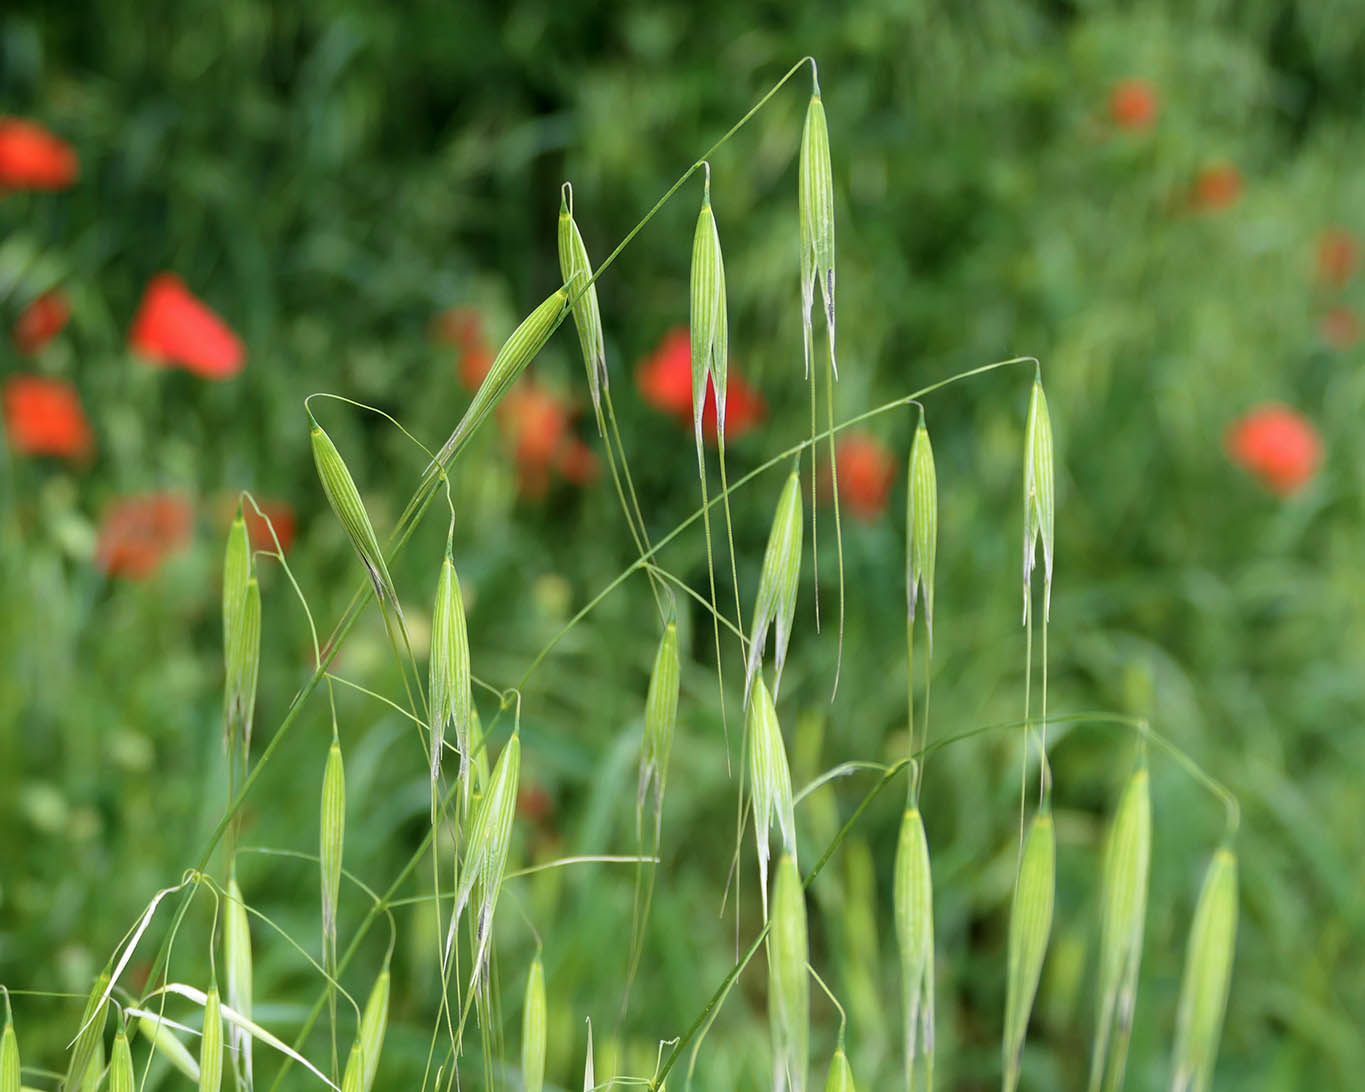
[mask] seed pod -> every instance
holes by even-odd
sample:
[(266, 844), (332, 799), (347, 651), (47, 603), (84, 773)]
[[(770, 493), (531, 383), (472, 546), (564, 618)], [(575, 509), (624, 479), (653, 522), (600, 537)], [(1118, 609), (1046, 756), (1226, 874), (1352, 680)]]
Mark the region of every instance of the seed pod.
[(600, 426), (600, 393), (608, 384), (601, 315), (595, 283), (582, 288), (592, 277), (591, 264), (580, 232), (573, 216), (572, 203), (572, 187), (566, 182), (562, 189), (557, 238), (561, 277), (571, 292), (573, 317), (583, 356), (591, 396)]
[(364, 1051), (358, 1038), (352, 1046), (344, 1072), (341, 1088), (341, 1092), (362, 1092), (365, 1068)]
[(647, 694), (637, 797), (637, 830), (640, 825), (640, 816), (647, 793), (653, 787), (656, 830), (661, 810), (676, 720), (680, 685), (680, 671), (676, 623), (668, 622), (657, 651)]
[(1013, 1092), (1018, 1083), (1022, 1050), (1050, 935), (1055, 887), (1055, 829), (1050, 811), (1044, 810), (1035, 815), (1026, 838), (1012, 904), (1008, 938), (1007, 991), (1003, 1049), (1003, 1092)]
[(932, 651), (934, 580), (938, 517), (935, 466), (929, 435), (921, 412), (921, 419), (911, 446), (908, 467), (906, 532), (908, 549), (906, 579), (908, 617), (913, 623), (918, 591), (923, 590), (926, 626)]
[(364, 1058), (362, 1092), (369, 1092), (373, 1085), (386, 1033), (389, 1009), (391, 977), (387, 961), (373, 986), (362, 1015), (358, 1040)]
[(702, 422), (708, 374), (714, 387), (718, 443), (723, 445), (728, 367), (728, 317), (724, 268), (719, 239), (710, 200), (710, 177), (708, 163), (702, 204), (694, 235), (690, 280), (690, 333), (694, 421), (697, 447), (700, 454), (702, 443)]
[(261, 604), (258, 581), (253, 574), (247, 581), (233, 629), (233, 644), (227, 652), (228, 672), (226, 690), (227, 706), (226, 727), (229, 734), (240, 731), (244, 761), (249, 750), (256, 698), (260, 658)]
[(229, 531), (223, 565), (222, 610), (224, 633), (223, 643), (225, 662), (226, 694), (227, 704), (230, 710), (234, 699), (234, 681), (240, 673), (240, 667), (234, 660), (233, 652), (239, 641), (240, 614), (245, 601), (247, 581), (251, 574), (251, 556), (249, 539), (244, 520), (241, 502)]
[(532, 962), (528, 978), (523, 1014), (522, 1037), (522, 1078), (525, 1092), (543, 1092), (548, 1020), (543, 963), (538, 952)]
[(322, 914), (324, 945), (336, 943), (336, 921), (342, 865), (345, 821), (345, 785), (343, 759), (340, 747), (334, 736), (325, 765), (321, 800), (320, 839)]
[(750, 775), (755, 836), (765, 921), (767, 917), (766, 893), (770, 830), (775, 820), (781, 832), (784, 851), (795, 859), (796, 847), (793, 801), (788, 761), (774, 704), (760, 676), (747, 715), (746, 730), (749, 737)]
[(334, 443), (313, 417), (310, 410), (309, 414), (311, 442), (316, 469), (328, 502), (337, 517), (368, 572), (381, 606), (387, 603), (402, 620), (402, 614), (396, 591), (371, 521), (354, 481)]
[(774, 1089), (805, 1092), (808, 1066), (809, 1009), (808, 945), (805, 897), (793, 854), (783, 853), (778, 862), (774, 884), (771, 926), (768, 939), (769, 975), (769, 1010), (774, 1053)]
[(542, 348), (561, 320), (570, 299), (562, 287), (544, 300), (516, 329), (499, 350), (482, 383), (471, 400), (463, 416), (428, 468), (428, 475), (434, 474), (436, 466), (444, 467), (455, 450), (475, 431)]
[(1131, 1031), (1144, 932), (1151, 840), (1151, 811), (1148, 773), (1144, 764), (1134, 772), (1122, 794), (1106, 846), (1101, 901), (1101, 934), (1099, 964), (1099, 1006), (1090, 1077), (1090, 1090), (1097, 1092), (1103, 1079), (1111, 1036), (1115, 1039), (1114, 1073), (1109, 1086), (1121, 1088), (1129, 1035)]
[(97, 1045), (102, 1049), (107, 1000), (106, 992), (110, 976), (107, 969), (96, 979), (81, 1019), (80, 1030), (73, 1048), (67, 1073), (62, 1086), (63, 1092), (74, 1092), (84, 1079)]
[(211, 985), (206, 995), (199, 1062), (200, 1069), (199, 1092), (220, 1092), (222, 1072), (223, 1032), (220, 997), (216, 986)]
[(802, 295), (806, 374), (810, 372), (812, 346), (811, 321), (815, 281), (819, 281), (826, 317), (829, 358), (833, 372), (837, 379), (835, 303), (835, 257), (832, 173), (827, 122), (817, 77), (813, 77), (813, 91), (804, 123), (799, 161), (799, 206), (800, 220)]
[(745, 685), (745, 705), (749, 702), (751, 689), (765, 650), (769, 626), (775, 622), (775, 669), (773, 695), (778, 695), (796, 605), (802, 550), (802, 501), (797, 473), (793, 470), (789, 476), (778, 501), (763, 561), (751, 628), (750, 646)]
[(825, 1092), (855, 1092), (855, 1088), (852, 1071), (843, 1048), (839, 1046), (836, 1050), (831, 1062), (825, 1087)]
[(1035, 378), (1027, 419), (1025, 446), (1024, 501), (1025, 509), (1024, 558), (1024, 598), (1025, 622), (1028, 616), (1031, 576), (1035, 563), (1037, 542), (1041, 540), (1043, 552), (1045, 620), (1049, 617), (1054, 553), (1054, 484), (1052, 431), (1047, 403), (1040, 379)]
[(181, 1041), (166, 1023), (154, 1016), (139, 1016), (139, 1028), (142, 1034), (146, 1036), (154, 1051), (160, 1054), (192, 1082), (198, 1083), (200, 1076), (200, 1065)]
[[(226, 992), (229, 1007), (247, 1020), (252, 1020), (253, 974), (253, 961), (248, 913), (236, 875), (234, 859), (230, 869), (224, 908), (224, 941)], [(230, 1051), (239, 1089), (252, 1089), (252, 1037), (235, 1024), (229, 1024)]]
[(437, 802), (437, 787), (446, 725), (453, 725), (460, 754), (460, 781), (463, 800), (468, 800), (469, 788), (470, 721), (472, 705), (470, 655), (465, 614), (460, 586), (451, 555), (448, 549), (442, 563), (433, 613), (429, 665), (429, 684), (431, 719), (431, 797), (433, 818)]
[(116, 1035), (111, 1055), (109, 1071), (109, 1092), (135, 1092), (136, 1081), (129, 1043), (124, 1030), (120, 1027)]
[(105, 1071), (105, 1052), (103, 1038), (97, 1040), (84, 1076), (79, 1085), (81, 1092), (97, 1092), (102, 1085)]
[(7, 1017), (3, 1033), (0, 1037), (0, 1092), (20, 1092), (21, 1080), (21, 1066), (16, 1034), (11, 1017)]
[(928, 1087), (932, 1089), (935, 1019), (934, 986), (933, 898), (929, 851), (921, 814), (917, 808), (908, 808), (903, 815), (894, 867), (894, 919), (900, 959), (904, 1004), (904, 1037), (907, 1089), (913, 1089), (917, 1046), (924, 1054)]
[(1237, 859), (1231, 848), (1223, 847), (1216, 852), (1206, 873), (1194, 914), (1187, 950), (1178, 1009), (1173, 1060), (1172, 1092), (1203, 1092), (1209, 1087), (1215, 1063), (1230, 984), (1238, 918)]

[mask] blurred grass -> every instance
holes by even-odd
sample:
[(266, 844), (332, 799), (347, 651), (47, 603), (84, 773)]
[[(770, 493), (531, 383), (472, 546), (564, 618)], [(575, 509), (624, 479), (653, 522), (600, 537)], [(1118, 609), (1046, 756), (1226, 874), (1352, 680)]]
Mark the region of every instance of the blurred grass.
[[(465, 405), (450, 351), (427, 336), (436, 311), (475, 305), (498, 340), (557, 282), (552, 227), (566, 176), (590, 253), (600, 259), (696, 156), (804, 52), (819, 58), (837, 177), (842, 417), (985, 361), (1031, 352), (1043, 360), (1060, 455), (1050, 709), (1112, 708), (1147, 715), (1242, 797), (1242, 925), (1218, 1088), (1349, 1087), (1365, 1062), (1359, 745), (1352, 731), (1365, 709), (1365, 599), (1361, 353), (1324, 346), (1317, 325), (1329, 305), (1363, 306), (1361, 281), (1328, 291), (1312, 273), (1317, 235), (1333, 223), (1364, 237), (1360, 157), (1365, 14), (1352, 3), (900, 5), (568, 5), (146, 4), (22, 5), (0, 17), (0, 103), (50, 126), (78, 148), (83, 178), (69, 193), (0, 199), (0, 313), (8, 326), (28, 300), (57, 283), (72, 297), (73, 322), (37, 367), (75, 380), (96, 430), (99, 458), (87, 471), (7, 457), (0, 478), (0, 846), (0, 978), (10, 985), (81, 991), (148, 897), (195, 859), (220, 810), (217, 579), (222, 533), (212, 498), (245, 486), (300, 510), (292, 562), (321, 625), (337, 616), (357, 574), (313, 482), (300, 399), (320, 388), (379, 404), (429, 442), (445, 436)], [(1018, 626), (1018, 472), (1027, 377), (1004, 371), (929, 400), (942, 497), (933, 730), (936, 736), (1021, 715), (1023, 641)], [(549, 816), (518, 824), (518, 859), (632, 849), (628, 800), (654, 627), (646, 585), (635, 580), (568, 636), (524, 694), (525, 779), (549, 794)], [(477, 674), (509, 684), (567, 617), (632, 559), (608, 486), (524, 502), (491, 429), (459, 475), (456, 536)], [(1014, 856), (1019, 740), (1002, 735), (950, 748), (929, 763), (924, 808), (937, 871), (941, 1071), (954, 1088), (990, 1087), (997, 1071), (1005, 920)], [(624, 1051), (637, 1072), (689, 1021), (731, 963), (734, 921), (716, 918), (733, 833), (705, 617), (684, 615), (683, 707), (664, 822), (665, 863)], [(794, 164), (805, 93), (799, 79), (713, 160), (715, 209), (727, 259), (734, 358), (771, 406), (768, 424), (734, 446), (731, 478), (802, 435)], [(1033, 1088), (1077, 1084), (1087, 1055), (1099, 837), (1133, 750), (1126, 736), (1084, 728), (1058, 742), (1059, 889), (1056, 930), (1024, 1071)], [(581, 1017), (592, 1015), (607, 1043), (627, 954), (630, 871), (602, 864), (518, 881), (501, 932), (505, 1020), (513, 1022), (531, 942), (513, 904), (546, 936), (552, 1075), (566, 1083), (581, 1062)], [(632, 395), (633, 364), (686, 316), (686, 273), (696, 194), (689, 186), (599, 285), (616, 401), (652, 533), (664, 532), (696, 506), (688, 439)], [(818, 884), (812, 958), (853, 1012), (849, 1052), (861, 1082), (884, 1081), (897, 1067), (889, 877), (899, 806), (893, 789)], [(872, 526), (845, 523), (850, 617), (843, 682), (810, 773), (847, 758), (897, 756), (903, 743), (902, 503)], [(1221, 813), (1181, 773), (1157, 762), (1152, 902), (1129, 1087), (1163, 1086), (1185, 928)], [(347, 841), (347, 866), (382, 886), (421, 838), (425, 781), (408, 726), (363, 695), (338, 692), (352, 800), (367, 802)], [(247, 373), (220, 386), (134, 364), (123, 339), (144, 283), (171, 268), (244, 336)], [(108, 583), (89, 564), (94, 521), (112, 497), (149, 488), (181, 488), (202, 499), (196, 545), (146, 584)], [(1312, 486), (1285, 503), (1264, 494), (1223, 455), (1224, 428), (1249, 406), (1270, 399), (1294, 404), (1318, 425), (1328, 455)], [(249, 805), (247, 841), (309, 850), (328, 729), (315, 707), (285, 745)], [(355, 471), (383, 534), (422, 465), (408, 444), (374, 419), (328, 406), (326, 424)], [(744, 977), (700, 1055), (700, 1087), (755, 1087), (766, 1067), (761, 973)], [(307, 630), (285, 581), (268, 573), (259, 737), (268, 736), (307, 667)], [(436, 984), (418, 910), (407, 910), (387, 1068), (414, 1081)], [(316, 930), (315, 874), (265, 857), (246, 866), (246, 896), (301, 942)], [(828, 694), (832, 635), (814, 635), (806, 575), (781, 712), (787, 733)], [(316, 986), (287, 947), (259, 938), (261, 1011), (288, 1026)], [(780, 475), (769, 473), (736, 500), (740, 582), (750, 596)], [(1118, 133), (1106, 113), (1110, 87), (1128, 75), (1152, 82), (1160, 116), (1150, 131)], [(19, 1011), (25, 1055), (55, 1061), (76, 1014), (47, 1001)], [(381, 628), (367, 617), (340, 670), (387, 693), (396, 689)], [(1236, 165), (1246, 188), (1233, 208), (1197, 213), (1186, 198), (1196, 172), (1217, 159)], [(393, 574), (412, 604), (428, 601), (443, 529), (430, 521)], [(573, 336), (559, 335), (534, 370), (585, 406)], [(663, 552), (666, 565), (702, 586), (703, 543), (691, 534)], [(913, 421), (896, 414), (870, 428), (904, 457)], [(875, 883), (880, 947), (853, 924)], [(834, 1016), (817, 1001), (816, 1065), (832, 1043)], [(846, 815), (864, 784), (829, 789), (830, 807)], [(33, 369), (3, 341), (0, 369)], [(756, 913), (746, 873), (745, 932)]]

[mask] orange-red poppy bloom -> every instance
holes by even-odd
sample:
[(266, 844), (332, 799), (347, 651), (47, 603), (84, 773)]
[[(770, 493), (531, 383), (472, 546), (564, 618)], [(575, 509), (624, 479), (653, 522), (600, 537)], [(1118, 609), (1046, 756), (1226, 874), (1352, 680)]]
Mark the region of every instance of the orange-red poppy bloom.
[(22, 354), (35, 355), (64, 328), (69, 318), (70, 312), (66, 299), (60, 292), (53, 291), (38, 295), (20, 315), (13, 330), (13, 340), (16, 347)]
[(1331, 308), (1322, 317), (1320, 324), (1320, 332), (1323, 339), (1332, 349), (1345, 350), (1352, 348), (1359, 342), (1362, 331), (1360, 319), (1352, 309), (1343, 305)]
[(586, 485), (596, 477), (598, 466), (596, 455), (570, 430), (574, 413), (563, 400), (529, 376), (515, 384), (498, 406), (497, 413), (501, 433), (510, 446), (516, 464), (520, 489), (524, 496), (533, 499), (541, 498), (549, 488), (552, 470), (573, 484)]
[(1319, 279), (1333, 287), (1342, 287), (1350, 280), (1359, 266), (1360, 254), (1358, 245), (1352, 235), (1342, 227), (1331, 227), (1322, 233), (1318, 240), (1316, 262)]
[(129, 334), (130, 348), (155, 363), (180, 367), (203, 378), (222, 379), (236, 375), (245, 364), (245, 350), (239, 338), (217, 315), (191, 293), (177, 275), (167, 273), (155, 276), (149, 283)]
[[(654, 352), (637, 366), (637, 385), (645, 401), (653, 407), (674, 417), (684, 424), (691, 424), (693, 417), (690, 338), (687, 328), (676, 328), (665, 335)], [(766, 406), (761, 396), (732, 366), (728, 372), (726, 388), (725, 421), (727, 438), (735, 439), (752, 430), (766, 415)], [(716, 437), (716, 411), (714, 386), (708, 381), (702, 421), (704, 436), (713, 443)]]
[(93, 448), (93, 437), (75, 388), (67, 382), (28, 375), (15, 375), (6, 379), (3, 389), (3, 412), (6, 432), (12, 447), (23, 454), (79, 458), (89, 455)]
[(565, 480), (575, 485), (584, 486), (591, 484), (597, 477), (600, 470), (600, 464), (596, 453), (578, 437), (573, 437), (561, 448), (557, 464), (559, 472)]
[[(879, 440), (865, 432), (853, 432), (844, 435), (836, 445), (836, 454), (840, 503), (857, 518), (867, 522), (874, 522), (884, 511), (897, 472), (896, 463), (891, 453)], [(831, 476), (827, 465), (822, 472), (821, 490), (826, 500), (832, 497)]]
[(184, 549), (190, 542), (194, 511), (188, 500), (174, 494), (148, 494), (121, 499), (112, 504), (105, 514), (100, 527), (96, 549), (96, 564), (106, 575), (142, 579), (153, 575), (165, 559)]
[(1230, 207), (1239, 200), (1243, 187), (1242, 176), (1235, 166), (1225, 162), (1213, 164), (1200, 171), (1195, 180), (1191, 199), (1196, 208), (1211, 211)]
[(0, 189), (54, 190), (67, 187), (75, 181), (79, 173), (77, 157), (69, 145), (40, 126), (17, 118), (0, 118)]
[(1299, 490), (1313, 477), (1321, 461), (1322, 446), (1316, 430), (1300, 413), (1281, 405), (1266, 405), (1252, 410), (1234, 424), (1227, 434), (1226, 447), (1231, 459), (1253, 475), (1276, 495), (1287, 496)]
[(1119, 128), (1130, 130), (1146, 128), (1154, 122), (1158, 109), (1158, 99), (1154, 89), (1150, 83), (1141, 79), (1130, 78), (1121, 80), (1114, 85), (1110, 93), (1109, 106), (1111, 117)]
[(486, 376), (495, 357), (494, 350), (485, 337), (482, 316), (476, 309), (469, 307), (455, 307), (440, 313), (432, 322), (431, 335), (435, 341), (456, 347), (459, 353), (457, 372), (461, 385), (470, 390), (477, 390)]
[[(296, 530), (296, 516), (291, 506), (286, 501), (257, 501), (261, 514), (249, 501), (243, 505), (243, 515), (252, 549), (274, 552), (276, 536), (282, 552), (287, 552), (292, 544)], [(274, 537), (270, 534), (273, 525)]]

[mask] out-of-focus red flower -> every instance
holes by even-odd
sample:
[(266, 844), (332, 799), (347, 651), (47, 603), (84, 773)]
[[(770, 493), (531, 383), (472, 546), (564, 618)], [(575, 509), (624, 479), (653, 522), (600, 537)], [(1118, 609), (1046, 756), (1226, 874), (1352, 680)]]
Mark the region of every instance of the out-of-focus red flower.
[(1316, 262), (1318, 275), (1323, 282), (1335, 287), (1342, 287), (1350, 280), (1359, 266), (1360, 254), (1358, 245), (1352, 235), (1343, 227), (1331, 227), (1324, 231), (1318, 239)]
[(586, 485), (594, 479), (598, 471), (597, 457), (590, 448), (572, 433), (571, 425), (574, 414), (566, 402), (527, 376), (517, 383), (501, 401), (496, 412), (503, 437), (510, 443), (517, 468), (520, 490), (528, 499), (538, 499), (548, 491), (552, 470), (573, 484)]
[(1128, 78), (1115, 83), (1110, 93), (1109, 106), (1111, 117), (1119, 129), (1136, 130), (1150, 126), (1157, 116), (1158, 100), (1154, 88), (1147, 80)]
[(13, 331), (13, 340), (16, 347), (22, 354), (35, 355), (65, 327), (70, 315), (69, 307), (64, 296), (59, 291), (50, 291), (35, 298), (18, 318)]
[(28, 375), (14, 375), (5, 380), (3, 391), (3, 411), (6, 431), (12, 448), (24, 454), (80, 458), (89, 455), (93, 449), (93, 437), (75, 388), (67, 382)]
[[(641, 362), (636, 371), (638, 388), (647, 403), (690, 426), (693, 413), (690, 345), (690, 336), (687, 328), (676, 328), (665, 335), (656, 350)], [(726, 436), (734, 440), (752, 430), (765, 416), (766, 406), (757, 391), (731, 366), (728, 372), (726, 387)], [(716, 402), (714, 388), (708, 380), (702, 423), (704, 436), (714, 443), (716, 436)]]
[(534, 783), (524, 784), (519, 788), (517, 796), (517, 812), (537, 826), (543, 825), (552, 815), (555, 806), (549, 794), (542, 786)]
[(208, 379), (225, 379), (238, 373), (245, 364), (245, 349), (239, 338), (212, 310), (190, 293), (178, 276), (167, 273), (155, 276), (149, 283), (129, 333), (129, 342), (132, 349), (155, 363), (181, 367), (194, 374)]
[(15, 118), (0, 118), (0, 189), (57, 190), (71, 185), (78, 177), (78, 160), (73, 150), (68, 144), (37, 124)]
[(184, 549), (190, 541), (193, 518), (193, 507), (185, 498), (171, 494), (148, 494), (121, 499), (113, 503), (105, 513), (99, 532), (96, 550), (96, 565), (108, 575), (142, 579), (153, 575), (166, 558)]
[[(836, 453), (840, 501), (855, 517), (867, 522), (875, 521), (885, 509), (891, 487), (897, 472), (895, 460), (889, 450), (876, 438), (864, 432), (853, 432), (843, 436), (836, 445)], [(821, 473), (821, 491), (825, 501), (832, 499), (831, 474), (826, 465)]]
[(296, 516), (291, 506), (285, 501), (258, 501), (262, 516), (249, 501), (243, 505), (243, 515), (252, 549), (275, 552), (275, 541), (271, 534), (272, 524), (282, 552), (287, 552), (292, 544), (296, 529)]
[(468, 390), (475, 391), (481, 386), (489, 371), (496, 356), (488, 345), (480, 343), (461, 350), (458, 368), (460, 383)]
[(1228, 208), (1237, 202), (1243, 189), (1243, 179), (1236, 167), (1224, 161), (1207, 166), (1196, 176), (1191, 200), (1196, 208), (1211, 211)]
[(1359, 342), (1362, 331), (1360, 319), (1352, 309), (1344, 305), (1331, 308), (1320, 319), (1320, 333), (1327, 345), (1334, 349), (1345, 350), (1352, 348)]
[(597, 478), (600, 468), (598, 457), (589, 446), (577, 437), (572, 437), (560, 451), (558, 462), (559, 473), (570, 483), (581, 486), (589, 485)]
[(459, 381), (466, 389), (475, 390), (481, 385), (488, 372), (496, 354), (484, 335), (482, 315), (475, 309), (468, 307), (455, 307), (440, 313), (432, 322), (432, 337), (438, 342), (456, 347), (459, 353), (458, 370)]
[(1227, 434), (1226, 447), (1231, 459), (1250, 473), (1276, 495), (1287, 496), (1297, 491), (1313, 477), (1322, 458), (1321, 442), (1313, 425), (1293, 409), (1280, 405), (1267, 405), (1253, 409), (1233, 425)]

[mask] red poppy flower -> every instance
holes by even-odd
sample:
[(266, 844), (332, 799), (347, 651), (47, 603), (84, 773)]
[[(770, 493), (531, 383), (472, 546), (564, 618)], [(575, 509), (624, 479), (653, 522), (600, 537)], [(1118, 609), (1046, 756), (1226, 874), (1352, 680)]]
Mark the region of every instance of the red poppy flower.
[(481, 314), (471, 307), (455, 307), (442, 312), (432, 321), (432, 337), (439, 342), (464, 349), (484, 342)]
[(184, 498), (170, 494), (148, 494), (117, 500), (106, 512), (100, 528), (96, 550), (96, 565), (108, 575), (142, 579), (153, 575), (166, 558), (184, 549), (190, 541), (193, 517), (192, 506)]
[(38, 125), (15, 118), (0, 118), (0, 188), (46, 190), (63, 189), (74, 182), (78, 174), (77, 156), (69, 145)]
[[(243, 515), (252, 549), (274, 552), (276, 536), (282, 552), (287, 552), (292, 544), (296, 529), (296, 516), (291, 506), (283, 501), (257, 501), (263, 514), (258, 513), (250, 502), (243, 504)], [(275, 537), (270, 534), (272, 524)]]
[[(748, 433), (763, 419), (766, 413), (766, 405), (756, 390), (750, 386), (732, 366), (727, 377), (726, 392), (726, 413), (725, 424), (727, 440), (737, 439)], [(704, 439), (714, 444), (717, 435), (716, 422), (716, 401), (714, 388), (708, 378), (706, 401), (703, 408), (702, 426)], [(690, 424), (690, 412), (686, 419)]]
[[(895, 460), (889, 451), (879, 440), (864, 432), (853, 432), (843, 436), (836, 445), (840, 502), (856, 517), (866, 522), (874, 522), (885, 509), (891, 487), (897, 473)], [(827, 500), (832, 498), (831, 477), (827, 465), (822, 472), (822, 493)]]
[(70, 311), (66, 299), (60, 292), (52, 291), (39, 296), (22, 312), (13, 330), (13, 339), (17, 349), (25, 355), (35, 355), (64, 328), (69, 318)]
[(235, 375), (245, 364), (245, 350), (239, 338), (216, 314), (189, 292), (180, 278), (172, 274), (159, 274), (149, 284), (128, 336), (131, 348), (155, 363), (180, 367), (203, 378), (222, 379)]
[(1315, 429), (1302, 415), (1285, 406), (1269, 405), (1255, 408), (1232, 426), (1226, 438), (1226, 447), (1231, 459), (1248, 471), (1270, 490), (1281, 496), (1287, 496), (1297, 491), (1313, 477), (1322, 457), (1321, 442)]
[(1320, 279), (1331, 286), (1342, 287), (1349, 281), (1358, 268), (1360, 256), (1359, 249), (1352, 235), (1342, 227), (1332, 227), (1323, 232), (1318, 241), (1316, 266)]
[(1320, 322), (1320, 332), (1323, 339), (1332, 349), (1347, 350), (1357, 344), (1361, 336), (1361, 322), (1355, 312), (1346, 306), (1337, 306), (1326, 312)]
[(594, 451), (578, 437), (572, 437), (561, 449), (558, 459), (558, 470), (565, 480), (575, 485), (584, 486), (591, 484), (596, 478), (600, 470), (599, 460)]
[(468, 390), (475, 391), (481, 386), (489, 371), (495, 358), (495, 354), (486, 344), (478, 343), (461, 350), (458, 368), (459, 381)]
[(5, 380), (3, 391), (3, 415), (10, 444), (18, 452), (30, 455), (48, 455), (72, 458), (86, 457), (93, 449), (93, 437), (74, 386), (66, 382), (27, 375), (14, 375)]
[[(656, 350), (637, 367), (637, 385), (646, 402), (656, 409), (673, 416), (685, 424), (691, 424), (693, 412), (690, 343), (690, 334), (686, 328), (676, 328), (664, 336)], [(760, 396), (732, 366), (727, 376), (726, 393), (726, 433), (728, 438), (735, 439), (752, 430), (765, 417), (766, 407)], [(715, 390), (708, 380), (706, 401), (703, 407), (703, 434), (709, 440), (714, 441), (716, 436)]]
[(1191, 200), (1196, 208), (1212, 211), (1227, 208), (1236, 203), (1243, 189), (1243, 180), (1236, 167), (1227, 163), (1217, 163), (1204, 168), (1196, 177)]
[(1138, 130), (1150, 126), (1156, 118), (1158, 103), (1156, 92), (1150, 83), (1145, 80), (1130, 78), (1117, 82), (1111, 90), (1109, 105), (1111, 116), (1117, 127), (1128, 130)]

